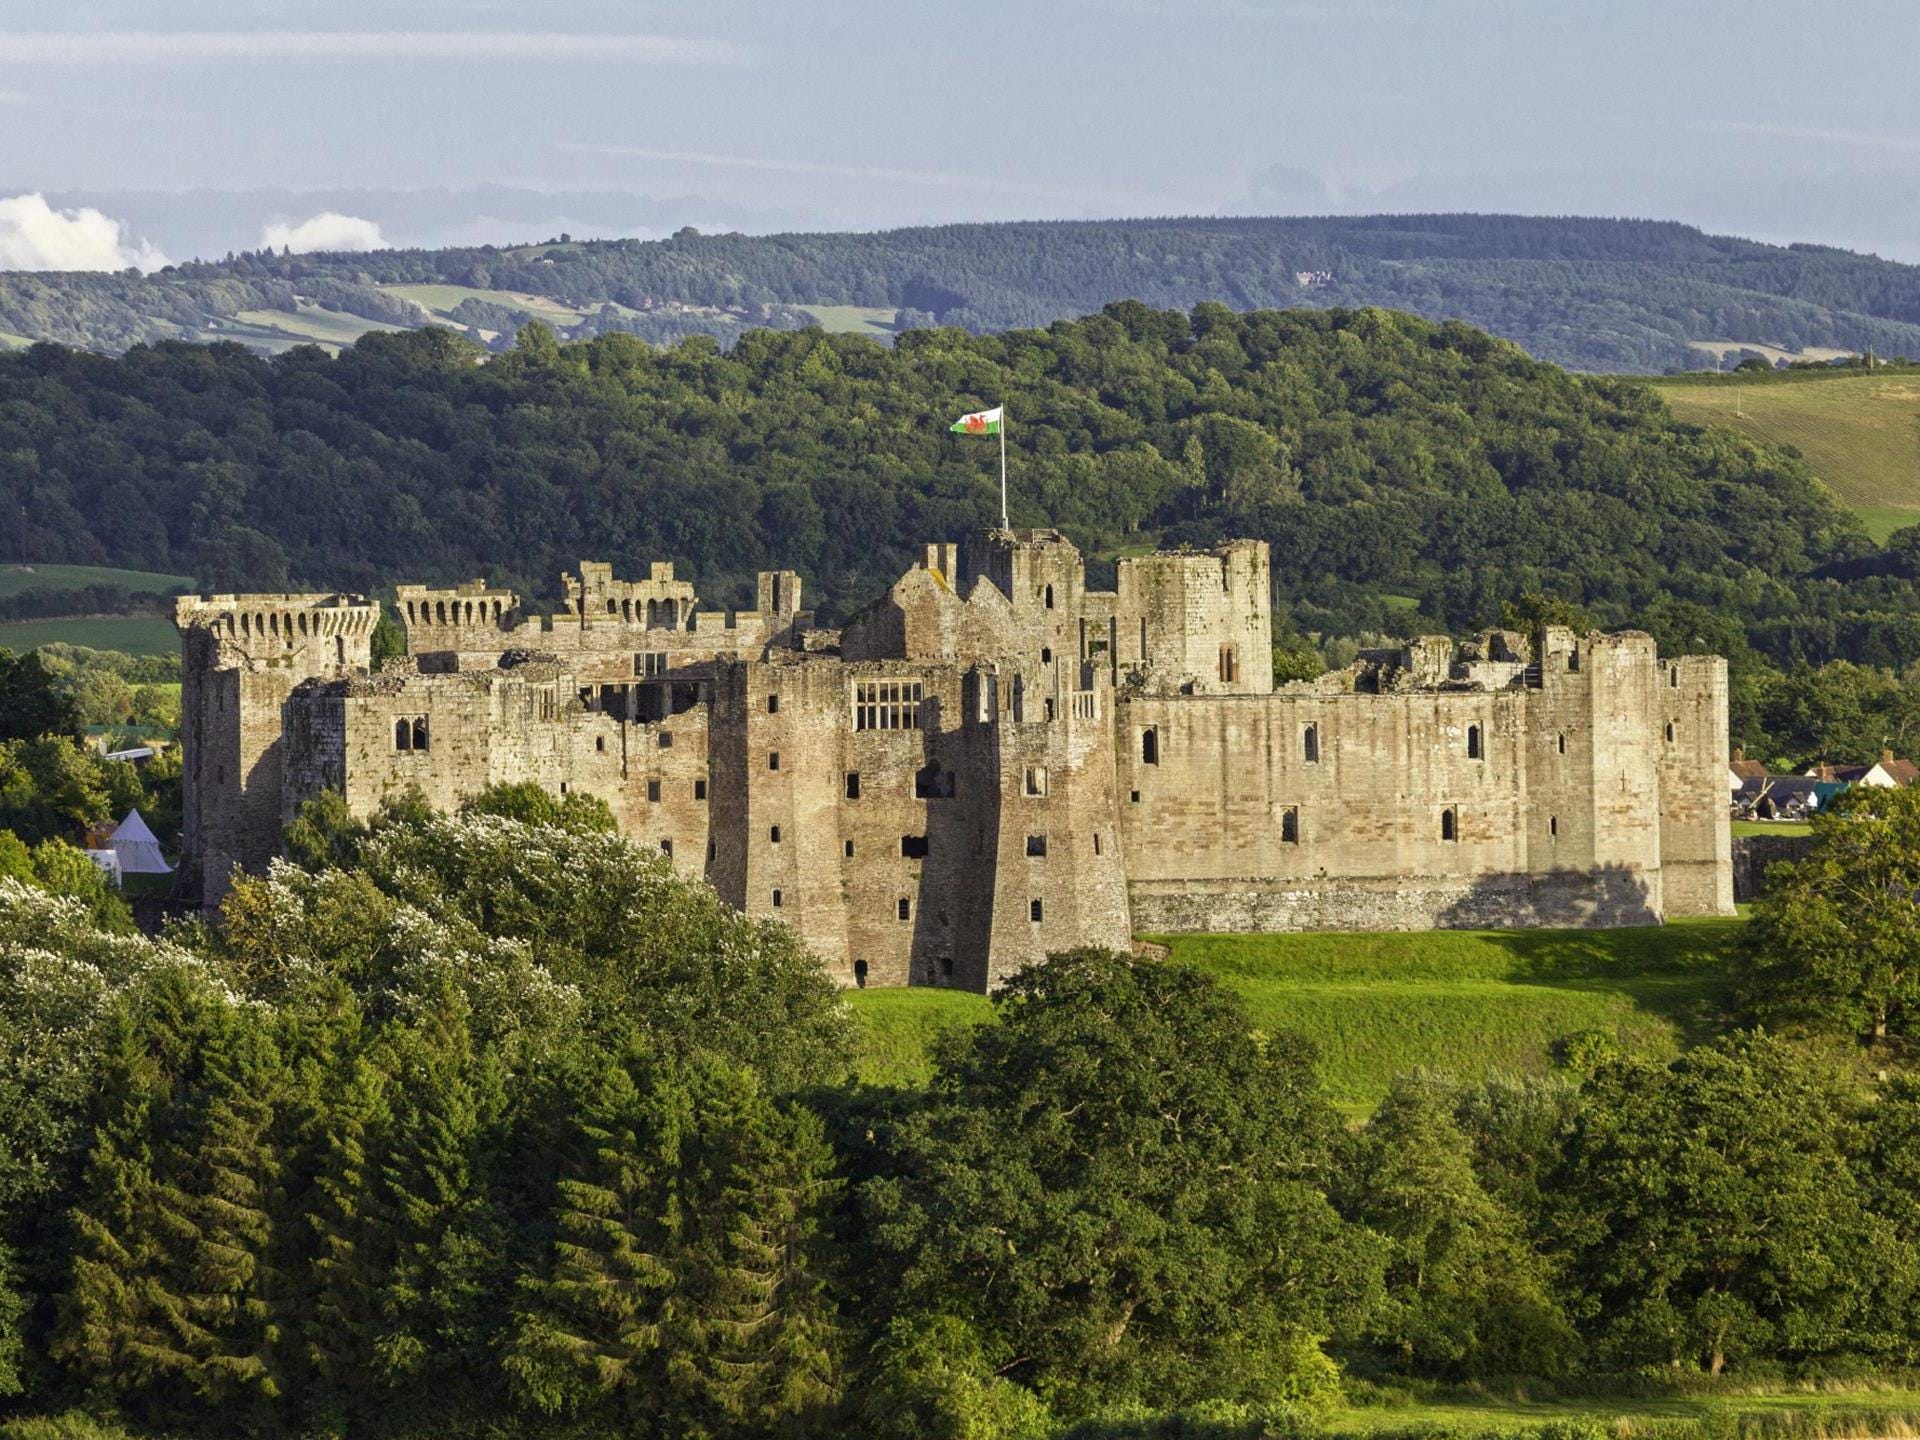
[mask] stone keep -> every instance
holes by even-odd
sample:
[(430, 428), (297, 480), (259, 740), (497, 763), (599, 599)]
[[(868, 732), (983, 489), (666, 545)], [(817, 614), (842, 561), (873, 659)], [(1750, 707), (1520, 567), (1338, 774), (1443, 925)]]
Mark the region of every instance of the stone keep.
[(211, 903), (235, 865), (254, 870), (278, 852), (284, 820), (321, 789), (341, 791), (356, 815), (413, 786), (442, 809), (494, 783), (525, 781), (606, 800), (622, 829), (747, 912), (793, 924), (843, 983), (988, 988), (1045, 953), (1085, 945), (1125, 947), (1134, 932), (1647, 924), (1668, 916), (1732, 912), (1731, 860), (1722, 789), (1727, 740), (1726, 665), (1716, 657), (1658, 658), (1649, 636), (1490, 633), (1462, 646), (1430, 636), (1312, 681), (1272, 685), (1269, 550), (1256, 541), (1121, 560), (1112, 592), (1088, 590), (1079, 552), (1058, 532), (996, 530), (937, 546), (843, 631), (816, 629), (792, 572), (764, 572), (752, 612), (708, 611), (667, 563), (630, 582), (591, 562), (563, 579), (561, 608), (544, 615), (486, 584), (398, 588), (409, 653), (369, 674), (367, 644), (377, 610), (358, 596), (220, 596), (179, 602), (185, 650), (186, 845)]

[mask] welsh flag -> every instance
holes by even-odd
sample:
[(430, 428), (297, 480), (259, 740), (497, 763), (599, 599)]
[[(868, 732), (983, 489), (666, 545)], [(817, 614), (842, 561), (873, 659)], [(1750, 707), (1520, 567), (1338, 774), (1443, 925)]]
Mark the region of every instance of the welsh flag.
[(950, 433), (976, 435), (995, 435), (1002, 432), (1004, 406), (998, 406), (988, 410), (965, 415), (955, 422), (950, 428)]

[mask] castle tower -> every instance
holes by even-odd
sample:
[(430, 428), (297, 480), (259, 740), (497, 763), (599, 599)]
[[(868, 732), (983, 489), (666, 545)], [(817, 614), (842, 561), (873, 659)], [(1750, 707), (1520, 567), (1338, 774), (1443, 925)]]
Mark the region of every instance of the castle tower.
[(362, 596), (278, 594), (220, 595), (177, 599), (174, 619), (182, 635), (183, 869), (187, 886), (198, 888), (205, 904), (217, 904), (226, 892), (233, 867), (257, 870), (281, 850), (283, 706), (294, 687), (303, 680), (367, 670), (378, 607)]
[(1163, 681), (1163, 687), (1191, 694), (1264, 694), (1272, 692), (1270, 550), (1265, 541), (1231, 541), (1209, 552), (1166, 552), (1122, 560), (1117, 567), (1114, 637), (1116, 665), (1143, 670)]

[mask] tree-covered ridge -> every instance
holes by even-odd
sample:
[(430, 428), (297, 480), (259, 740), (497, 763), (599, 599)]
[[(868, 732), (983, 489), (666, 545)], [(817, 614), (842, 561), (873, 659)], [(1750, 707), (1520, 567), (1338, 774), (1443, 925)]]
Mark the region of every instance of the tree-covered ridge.
[(1556, 363), (1599, 372), (1657, 371), (1701, 362), (1687, 341), (1730, 341), (1920, 354), (1920, 269), (1826, 247), (1766, 245), (1665, 222), (1487, 214), (1295, 218), (1202, 218), (952, 225), (867, 234), (703, 235), (689, 228), (670, 238), (305, 256), (254, 253), (172, 267), (156, 276), (20, 275), (0, 277), (0, 331), (115, 351), (145, 340), (216, 337), (221, 322), (249, 310), (293, 311), (301, 301), (388, 324), (421, 325), (431, 317), (416, 301), (381, 287), (426, 284), (472, 287), (454, 322), (505, 333), (532, 314), (524, 297), (544, 297), (580, 309), (579, 336), (617, 330), (664, 342), (698, 331), (735, 339), (750, 325), (803, 326), (802, 305), (854, 305), (896, 312), (901, 330), (938, 322), (984, 332), (1050, 323), (1125, 298), (1181, 310), (1209, 300), (1245, 310), (1276, 306), (1388, 306), (1483, 326)]
[(1897, 666), (1920, 657), (1920, 597), (1908, 548), (1877, 553), (1795, 458), (1729, 432), (1675, 424), (1657, 397), (1633, 383), (1576, 378), (1471, 328), (1374, 310), (1235, 313), (1213, 304), (1183, 316), (1126, 302), (1086, 319), (987, 337), (944, 327), (903, 336), (896, 346), (816, 332), (751, 332), (728, 352), (699, 337), (662, 351), (618, 335), (562, 346), (537, 329), (495, 360), (444, 331), (372, 336), (336, 359), (309, 348), (266, 361), (233, 347), (162, 344), (113, 359), (46, 346), (0, 360), (0, 527), (26, 526), (3, 540), (41, 561), (94, 561), (186, 572), (215, 588), (359, 587), (485, 575), (540, 592), (579, 558), (604, 558), (629, 574), (652, 559), (674, 559), (714, 604), (746, 603), (756, 568), (795, 568), (829, 620), (880, 594), (932, 538), (953, 538), (997, 516), (993, 455), (946, 428), (959, 409), (1005, 400), (1015, 523), (1059, 525), (1095, 558), (1133, 546), (1253, 536), (1273, 543), (1276, 598), (1298, 628), (1334, 635), (1495, 624), (1503, 603), (1531, 591), (1579, 604), (1597, 624), (1643, 624), (1673, 648)]

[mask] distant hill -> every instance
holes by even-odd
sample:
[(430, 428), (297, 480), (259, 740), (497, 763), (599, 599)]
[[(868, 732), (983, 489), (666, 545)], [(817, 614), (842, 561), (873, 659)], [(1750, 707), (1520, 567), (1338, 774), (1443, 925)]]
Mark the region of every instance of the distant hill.
[(1652, 373), (1714, 365), (1716, 354), (1874, 352), (1920, 356), (1920, 268), (1820, 246), (1771, 246), (1665, 222), (1468, 215), (1270, 219), (1182, 219), (958, 225), (867, 234), (704, 235), (689, 229), (669, 238), (304, 256), (251, 253), (170, 268), (156, 274), (0, 274), (0, 349), (47, 338), (111, 353), (158, 339), (232, 340), (267, 354), (311, 343), (337, 349), (368, 330), (446, 325), (498, 349), (528, 320), (542, 320), (568, 339), (620, 331), (661, 343), (704, 332), (729, 343), (750, 328), (823, 328), (882, 336), (938, 324), (984, 333), (1048, 324), (1126, 297), (1177, 310), (1214, 300), (1236, 309), (1382, 306), (1471, 323), (1517, 342), (1538, 358), (1589, 372)]
[(1879, 540), (1896, 529), (1920, 523), (1920, 366), (1873, 369), (1849, 368), (1674, 377), (1656, 383), (1676, 417), (1687, 422), (1730, 426), (1761, 440), (1798, 449), (1812, 470)]

